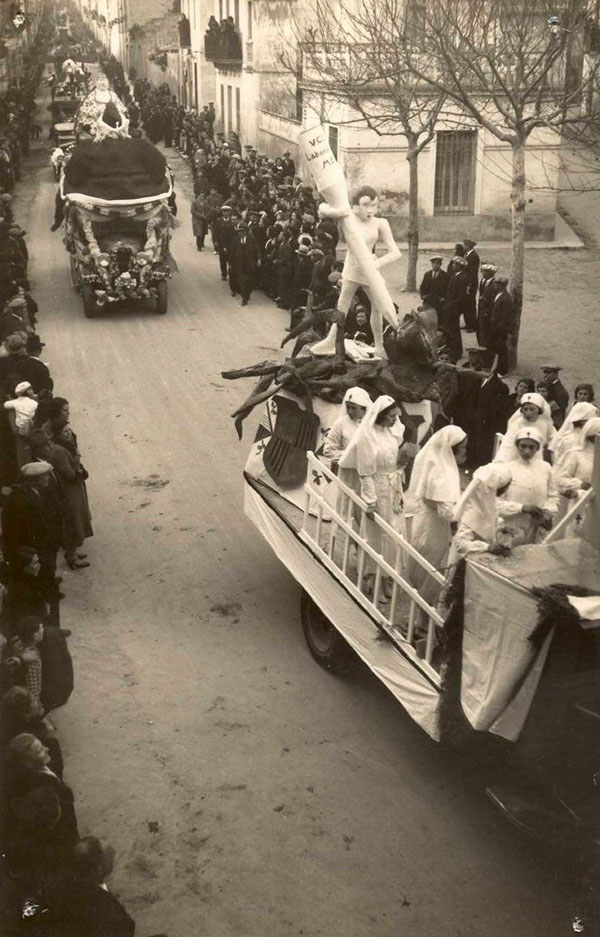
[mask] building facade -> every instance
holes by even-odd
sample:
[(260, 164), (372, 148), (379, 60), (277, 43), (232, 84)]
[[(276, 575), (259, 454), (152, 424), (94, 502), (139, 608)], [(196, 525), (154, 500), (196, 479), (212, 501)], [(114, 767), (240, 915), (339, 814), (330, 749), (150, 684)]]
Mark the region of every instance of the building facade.
[[(362, 125), (348, 105), (332, 100), (310, 80), (301, 49), (305, 26), (310, 25), (308, 0), (176, 0), (175, 8), (171, 0), (89, 0), (103, 11), (108, 24), (124, 6), (127, 35), (120, 59), (156, 83), (167, 80), (185, 106), (197, 108), (214, 101), (217, 114), (217, 130), (237, 132), (243, 144), (251, 143), (272, 157), (290, 151), (302, 175), (307, 175), (296, 143), (301, 129), (319, 121), (325, 125), (333, 149), (351, 186), (372, 185), (381, 193), (382, 206), (398, 239), (404, 239), (407, 226), (409, 184), (406, 140), (402, 135), (382, 136)], [(447, 120), (442, 112), (435, 126), (434, 137), (419, 156), (419, 208), (421, 240), (459, 240), (467, 230), (474, 238), (509, 239), (510, 233), (511, 148), (466, 116), (461, 122)], [(526, 161), (528, 237), (549, 240), (554, 236), (560, 141), (554, 132), (538, 130), (528, 140)], [(168, 69), (159, 73), (146, 64), (150, 46), (160, 44), (152, 26), (169, 16), (177, 16), (177, 51), (168, 50)], [(220, 24), (229, 23), (223, 35), (208, 30), (211, 16)], [(118, 33), (106, 35), (116, 50)], [(132, 38), (140, 28), (144, 37)]]

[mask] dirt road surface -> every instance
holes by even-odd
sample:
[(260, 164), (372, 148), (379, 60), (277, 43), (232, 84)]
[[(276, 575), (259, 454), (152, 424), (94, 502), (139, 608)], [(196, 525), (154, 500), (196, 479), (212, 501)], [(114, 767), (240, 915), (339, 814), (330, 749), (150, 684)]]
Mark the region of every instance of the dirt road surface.
[[(243, 516), (241, 476), (247, 448), (238, 442), (229, 417), (250, 386), (223, 382), (219, 371), (275, 356), (287, 315), (258, 294), (242, 309), (219, 278), (211, 248), (199, 255), (193, 244), (186, 191), (179, 196), (181, 225), (172, 242), (180, 270), (171, 283), (169, 314), (163, 317), (150, 310), (114, 310), (94, 320), (84, 320), (79, 299), (72, 291), (60, 232), (50, 234), (55, 187), (45, 151), (32, 155), (17, 202), (17, 215), (29, 232), (34, 289), (41, 308), (39, 327), (58, 393), (69, 399), (87, 470), (96, 536), (88, 544), (92, 568), (74, 573), (64, 568), (63, 624), (71, 628), (77, 687), (67, 707), (56, 716), (66, 755), (66, 778), (75, 790), (81, 829), (110, 839), (119, 858), (111, 885), (138, 921), (138, 937), (161, 933), (174, 937), (510, 937), (557, 937), (564, 932), (566, 910), (556, 868), (498, 818), (486, 801), (477, 772), (430, 741), (364, 667), (343, 680), (329, 676), (313, 662), (304, 643), (299, 622), (299, 589)], [(570, 360), (573, 377), (589, 377), (586, 336), (570, 333), (578, 348), (567, 347), (553, 317), (564, 314), (562, 302), (551, 313), (539, 302), (540, 335)], [(537, 254), (539, 291), (560, 290), (555, 256)], [(598, 257), (585, 251), (572, 263), (599, 278)], [(528, 325), (524, 356), (534, 363), (539, 353)], [(568, 315), (583, 315), (583, 307), (570, 298)]]

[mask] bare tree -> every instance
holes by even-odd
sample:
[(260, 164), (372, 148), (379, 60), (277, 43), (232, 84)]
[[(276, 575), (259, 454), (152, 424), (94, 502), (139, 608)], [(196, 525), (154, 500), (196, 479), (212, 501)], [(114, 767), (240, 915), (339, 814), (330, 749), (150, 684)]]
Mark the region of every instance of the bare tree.
[[(296, 23), (292, 26), (297, 38), (302, 59), (302, 85), (305, 92), (312, 93), (320, 100), (339, 102), (348, 106), (352, 114), (342, 123), (367, 127), (381, 137), (405, 137), (407, 145), (406, 159), (409, 165), (409, 187), (407, 236), (408, 246), (407, 289), (415, 290), (419, 240), (419, 155), (433, 138), (436, 124), (446, 96), (444, 91), (419, 87), (407, 70), (404, 39), (411, 26), (406, 20), (406, 11), (403, 0), (352, 0), (315, 0), (311, 16), (302, 18), (318, 25), (303, 27)], [(281, 60), (289, 70), (297, 70), (297, 63), (290, 60), (289, 53), (283, 53)]]
[[(567, 126), (581, 127), (585, 120), (581, 104), (597, 81), (597, 62), (583, 69), (584, 40), (589, 18), (585, 0), (530, 0), (526, 3), (508, 0), (410, 0), (419, 26), (417, 37), (404, 37), (403, 54), (412, 81), (446, 97), (446, 109), (454, 110), (457, 119), (468, 116), (512, 149), (511, 201), (512, 244), (511, 289), (515, 305), (515, 327), (510, 340), (511, 366), (516, 364), (525, 272), (526, 148), (531, 134), (543, 127), (556, 132), (558, 145)], [(375, 8), (385, 0), (373, 0)]]

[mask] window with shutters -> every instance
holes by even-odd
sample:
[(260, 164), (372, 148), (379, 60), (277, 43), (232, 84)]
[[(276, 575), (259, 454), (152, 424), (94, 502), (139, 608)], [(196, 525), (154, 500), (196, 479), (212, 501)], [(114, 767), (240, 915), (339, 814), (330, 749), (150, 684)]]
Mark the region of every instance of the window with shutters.
[(239, 86), (236, 89), (236, 130), (238, 134), (241, 132), (241, 92)]
[(232, 118), (233, 108), (233, 89), (231, 85), (227, 85), (227, 123), (226, 130), (230, 132), (233, 128)]
[(436, 155), (434, 209), (435, 214), (469, 214), (473, 212), (474, 199), (475, 165), (477, 138), (477, 131), (443, 131), (436, 134)]

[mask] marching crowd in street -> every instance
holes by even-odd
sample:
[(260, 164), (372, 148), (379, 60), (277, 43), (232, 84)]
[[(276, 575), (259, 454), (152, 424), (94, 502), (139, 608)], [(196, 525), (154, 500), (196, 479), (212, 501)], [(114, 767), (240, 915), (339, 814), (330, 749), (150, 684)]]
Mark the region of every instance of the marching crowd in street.
[(103, 883), (112, 870), (113, 850), (94, 836), (79, 836), (74, 794), (64, 780), (61, 747), (52, 718), (52, 712), (66, 703), (74, 686), (73, 668), (67, 640), (71, 632), (61, 627), (60, 605), (69, 589), (56, 564), (62, 551), (67, 568), (78, 573), (90, 566), (84, 546), (92, 531), (86, 487), (87, 476), (71, 421), (69, 401), (57, 395), (49, 368), (40, 358), (44, 347), (37, 328), (43, 326), (44, 310), (39, 310), (29, 282), (26, 234), (14, 218), (11, 191), (20, 174), (20, 157), (28, 152), (29, 138), (36, 138), (35, 97), (53, 28), (42, 23), (23, 78), (0, 102), (0, 165), (5, 151), (1, 139), (10, 140), (13, 157), (0, 172), (0, 384), (0, 519), (1, 529), (0, 588), (0, 740), (2, 759), (0, 810), (1, 859), (0, 864), (0, 930), (5, 937), (27, 933), (44, 937), (132, 937), (136, 925)]

